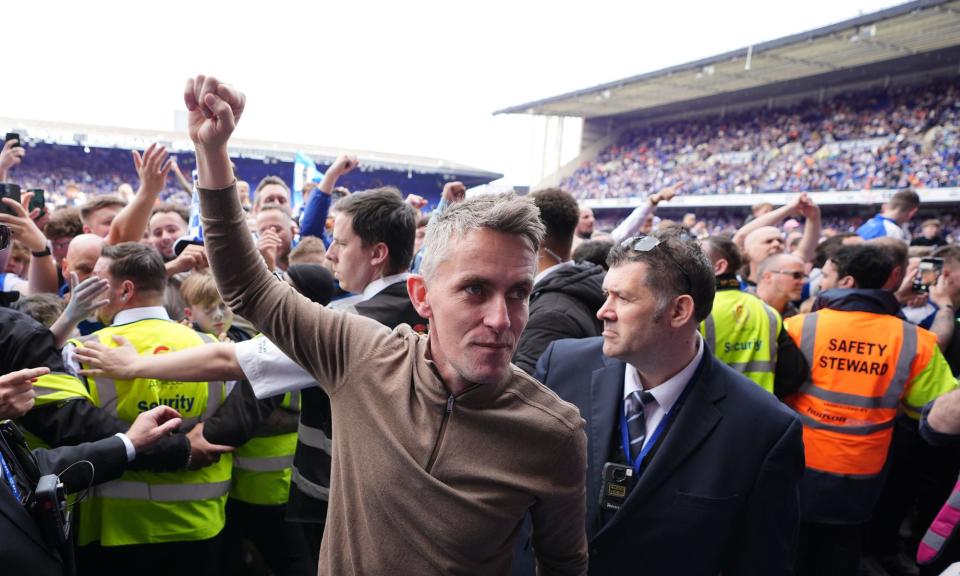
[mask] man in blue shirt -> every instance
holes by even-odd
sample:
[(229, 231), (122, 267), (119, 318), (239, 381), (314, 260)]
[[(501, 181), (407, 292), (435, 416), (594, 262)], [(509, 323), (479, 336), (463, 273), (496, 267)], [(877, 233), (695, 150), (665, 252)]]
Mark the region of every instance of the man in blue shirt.
[(891, 237), (905, 241), (910, 240), (902, 226), (912, 219), (919, 209), (920, 201), (918, 194), (911, 189), (897, 191), (882, 208), (881, 212), (869, 220), (857, 229), (857, 234), (866, 240), (881, 237)]

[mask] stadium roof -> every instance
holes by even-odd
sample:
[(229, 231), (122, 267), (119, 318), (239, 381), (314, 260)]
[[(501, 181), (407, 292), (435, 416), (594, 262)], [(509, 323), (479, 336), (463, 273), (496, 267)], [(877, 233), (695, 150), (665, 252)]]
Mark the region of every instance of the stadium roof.
[[(293, 161), (296, 153), (304, 153), (318, 163), (330, 165), (340, 153), (356, 155), (361, 161), (361, 170), (387, 170), (445, 175), (450, 180), (461, 180), (469, 187), (480, 185), (502, 178), (501, 174), (437, 158), (328, 147), (314, 145), (235, 138), (230, 141), (230, 154), (251, 158), (271, 158), (283, 161)], [(193, 153), (194, 148), (185, 131), (168, 131), (100, 126), (0, 117), (0, 125), (10, 131), (22, 131), (27, 142), (32, 140), (56, 144), (143, 150), (152, 142), (159, 142), (167, 146), (171, 151)]]
[(494, 114), (528, 114), (590, 118), (620, 116), (626, 117), (656, 110), (665, 112), (682, 103), (703, 105), (731, 103), (751, 97), (760, 98), (837, 83), (947, 65), (955, 65), (960, 54), (960, 0), (917, 0), (827, 26), (699, 60), (561, 95), (500, 110)]

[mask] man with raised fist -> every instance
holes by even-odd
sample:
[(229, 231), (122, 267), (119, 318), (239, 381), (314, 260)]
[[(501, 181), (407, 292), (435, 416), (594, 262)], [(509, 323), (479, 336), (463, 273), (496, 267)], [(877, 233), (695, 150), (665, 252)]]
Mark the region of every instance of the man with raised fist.
[(334, 443), (330, 501), (319, 566), (320, 574), (383, 573), (399, 570), (413, 574), (504, 574), (510, 569), (512, 546), (527, 511), (533, 520), (533, 544), (542, 574), (586, 574), (587, 560), (584, 526), (585, 504), (586, 437), (578, 410), (509, 363), (528, 316), (528, 301), (536, 269), (536, 254), (545, 231), (532, 202), (509, 195), (488, 195), (462, 201), (436, 218), (427, 232), (422, 273), (406, 280), (409, 295), (418, 313), (429, 320), (429, 335), (420, 335), (404, 324), (392, 331), (371, 320), (315, 305), (269, 274), (244, 227), (245, 216), (237, 198), (227, 145), (246, 104), (242, 92), (209, 76), (188, 80), (184, 97), (189, 113), (189, 131), (196, 148), (202, 216), (210, 264), (224, 300), (312, 374), (331, 398)]

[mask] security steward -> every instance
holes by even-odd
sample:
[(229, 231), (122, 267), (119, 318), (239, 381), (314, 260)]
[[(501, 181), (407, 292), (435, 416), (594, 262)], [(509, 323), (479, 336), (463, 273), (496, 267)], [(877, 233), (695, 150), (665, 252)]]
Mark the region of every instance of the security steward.
[[(26, 508), (34, 506), (33, 491), (41, 474), (59, 473), (67, 494), (89, 488), (91, 470), (82, 464), (68, 469), (71, 463), (85, 460), (94, 464), (93, 484), (113, 480), (126, 469), (176, 470), (184, 467), (190, 454), (190, 443), (184, 434), (168, 435), (169, 429), (180, 423), (175, 412), (158, 408), (148, 412), (157, 417), (157, 424), (166, 423), (155, 429), (157, 434), (141, 444), (134, 426), (95, 406), (83, 384), (67, 372), (50, 331), (27, 315), (7, 307), (20, 296), (15, 292), (0, 292), (0, 388), (9, 387), (14, 378), (26, 386), (19, 394), (0, 394), (0, 419), (16, 417), (17, 427), (9, 422), (0, 425), (3, 429), (0, 449), (6, 468), (0, 463), (0, 558), (1, 572), (27, 576), (34, 575), (72, 574), (74, 570), (72, 538), (63, 543), (47, 541), (49, 515), (43, 524)], [(16, 401), (17, 396), (30, 396), (26, 401)]]
[(747, 377), (765, 390), (780, 397), (793, 392), (803, 383), (808, 368), (805, 360), (794, 342), (784, 330), (780, 315), (755, 295), (741, 290), (740, 282), (735, 272), (743, 265), (740, 251), (734, 242), (725, 237), (711, 236), (701, 241), (701, 247), (712, 263), (717, 285), (712, 311), (700, 325), (699, 330), (705, 341), (720, 361)]
[[(127, 472), (118, 480), (97, 487), (81, 507), (78, 532), (79, 564), (82, 575), (123, 573), (135, 566), (138, 574), (219, 574), (218, 536), (224, 526), (226, 498), (230, 488), (232, 457), (227, 455), (205, 468), (195, 469), (209, 462), (193, 460), (190, 471), (157, 473), (149, 472)], [(108, 281), (107, 304), (98, 310), (98, 317), (107, 327), (87, 337), (106, 346), (118, 346), (115, 337), (123, 337), (141, 353), (156, 354), (200, 346), (215, 339), (170, 320), (162, 304), (167, 277), (161, 256), (154, 248), (134, 242), (105, 247), (93, 273)], [(85, 379), (94, 403), (127, 422), (158, 405), (170, 406), (182, 416), (187, 429), (213, 414), (228, 393), (224, 382), (181, 382), (150, 379), (114, 380), (99, 375)], [(72, 341), (63, 351), (69, 367), (80, 369), (72, 353), (83, 341)], [(203, 445), (202, 434), (190, 435), (192, 445)], [(230, 449), (213, 447), (211, 454)]]
[(242, 380), (214, 416), (204, 424), (203, 433), (213, 441), (236, 446), (233, 456), (232, 484), (226, 508), (226, 525), (223, 535), (224, 569), (229, 574), (243, 573), (245, 557), (236, 551), (244, 539), (250, 540), (256, 547), (263, 561), (272, 572), (279, 575), (308, 575), (316, 572), (316, 563), (312, 561), (308, 541), (299, 526), (285, 520), (298, 438), (297, 428), (300, 419), (301, 391), (295, 391), (258, 401), (248, 381)]
[(828, 286), (815, 303), (814, 312), (786, 319), (785, 327), (810, 364), (809, 378), (787, 402), (801, 417), (807, 470), (800, 486), (801, 528), (798, 555), (798, 575), (857, 574), (863, 526), (873, 513), (885, 479), (895, 418), (900, 407), (917, 411), (927, 403), (956, 387), (956, 381), (937, 345), (935, 335), (896, 316), (901, 307), (891, 292), (881, 289), (894, 265), (882, 249), (874, 245), (844, 246), (830, 260)]

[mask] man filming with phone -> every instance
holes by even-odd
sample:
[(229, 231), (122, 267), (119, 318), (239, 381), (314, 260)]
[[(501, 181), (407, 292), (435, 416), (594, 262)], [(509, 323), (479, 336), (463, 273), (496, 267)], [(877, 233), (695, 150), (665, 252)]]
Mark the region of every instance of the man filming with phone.
[[(19, 185), (0, 182), (0, 226), (6, 229), (4, 235), (10, 241), (19, 241), (31, 251), (31, 256), (28, 275), (29, 281), (18, 279), (16, 276), (0, 273), (0, 291), (17, 291), (24, 295), (46, 292), (56, 293), (59, 285), (56, 265), (46, 238), (32, 217), (28, 208), (33, 192), (22, 195)], [(5, 264), (10, 251), (4, 246), (0, 246), (0, 265)]]
[(3, 147), (0, 153), (0, 182), (8, 182), (9, 170), (20, 164), (26, 152), (25, 148), (21, 145), (19, 135), (14, 133), (7, 133)]

